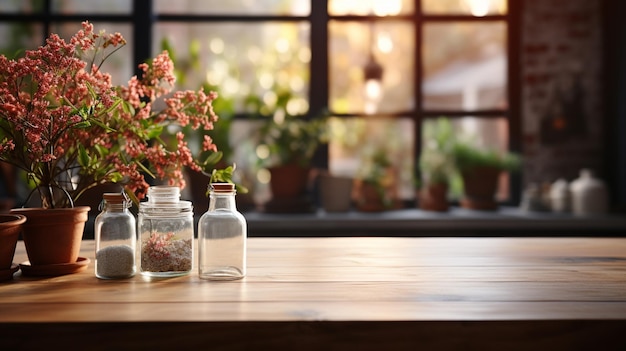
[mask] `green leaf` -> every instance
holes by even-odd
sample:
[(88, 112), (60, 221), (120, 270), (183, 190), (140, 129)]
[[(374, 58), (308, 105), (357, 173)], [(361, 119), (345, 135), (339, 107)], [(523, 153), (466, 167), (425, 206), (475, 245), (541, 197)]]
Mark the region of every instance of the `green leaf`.
[(147, 129), (147, 137), (150, 139), (155, 138), (161, 135), (163, 131), (163, 126), (159, 125), (157, 126), (152, 126), (148, 128)]
[(140, 162), (135, 162), (139, 167), (140, 168), (149, 175), (154, 178), (156, 178), (156, 176), (146, 167)]
[(74, 127), (77, 128), (81, 128), (81, 129), (90, 127), (91, 125), (92, 124), (88, 121), (84, 121), (74, 124)]
[(78, 147), (79, 154), (78, 161), (81, 166), (85, 168), (89, 166), (91, 162), (91, 158), (82, 144), (81, 143)]
[(127, 101), (123, 101), (122, 106), (123, 111), (132, 115), (135, 115), (135, 110), (133, 106)]
[(139, 206), (139, 200), (135, 194), (131, 191), (125, 187), (123, 189), (125, 193), (133, 203), (137, 206)]
[(120, 99), (116, 99), (115, 103), (103, 112), (106, 114), (113, 112), (123, 101)]
[(117, 172), (112, 172), (114, 173), (109, 174), (109, 180), (114, 183), (120, 182), (124, 177), (121, 173)]
[(115, 132), (116, 130), (104, 124), (99, 120), (95, 118), (91, 118), (93, 119), (90, 119), (90, 122), (104, 129), (107, 133), (111, 132)]
[(214, 152), (209, 155), (202, 164), (202, 166), (206, 168), (208, 166), (214, 165), (218, 163), (222, 158), (223, 156), (223, 152), (219, 151), (218, 152)]

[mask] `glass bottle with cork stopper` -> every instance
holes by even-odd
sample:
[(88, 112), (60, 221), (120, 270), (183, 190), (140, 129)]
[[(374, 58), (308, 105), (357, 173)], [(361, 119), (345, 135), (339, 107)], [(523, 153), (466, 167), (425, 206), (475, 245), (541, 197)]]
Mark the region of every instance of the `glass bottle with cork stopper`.
[(104, 193), (100, 207), (101, 213), (96, 217), (94, 226), (95, 244), (95, 273), (98, 278), (103, 279), (113, 279), (128, 278), (134, 276), (136, 272), (135, 256), (136, 244), (136, 224), (134, 216), (128, 209), (131, 204), (127, 196), (123, 193)]
[(247, 224), (243, 215), (237, 211), (235, 197), (236, 192), (234, 184), (228, 183), (213, 183), (208, 186), (210, 193), (208, 211), (202, 215), (198, 223), (199, 261), (199, 275), (201, 279), (216, 280), (234, 280), (243, 278), (246, 274), (246, 254)]

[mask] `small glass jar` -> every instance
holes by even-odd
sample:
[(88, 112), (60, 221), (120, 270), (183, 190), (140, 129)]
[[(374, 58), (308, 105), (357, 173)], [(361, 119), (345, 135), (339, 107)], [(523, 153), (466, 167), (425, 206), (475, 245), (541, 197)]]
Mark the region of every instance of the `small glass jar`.
[(104, 193), (100, 207), (101, 213), (96, 217), (94, 226), (95, 244), (95, 273), (97, 278), (104, 279), (111, 279), (128, 278), (134, 276), (136, 272), (135, 256), (136, 248), (136, 223), (135, 218), (129, 210), (130, 202), (124, 193)]
[(233, 184), (225, 183), (215, 183), (210, 186), (210, 194), (209, 209), (200, 219), (198, 224), (199, 258), (199, 274), (200, 278), (212, 280), (233, 280), (243, 278), (246, 274), (246, 254), (247, 224), (245, 218), (236, 208), (235, 195), (236, 191)]
[(158, 277), (168, 277), (188, 274), (192, 269), (193, 262), (194, 228), (192, 205), (190, 201), (180, 201), (180, 188), (172, 186), (154, 186), (149, 188), (147, 193), (148, 201), (140, 203), (138, 217), (138, 229), (140, 236), (141, 247), (140, 254), (140, 272), (144, 275)]

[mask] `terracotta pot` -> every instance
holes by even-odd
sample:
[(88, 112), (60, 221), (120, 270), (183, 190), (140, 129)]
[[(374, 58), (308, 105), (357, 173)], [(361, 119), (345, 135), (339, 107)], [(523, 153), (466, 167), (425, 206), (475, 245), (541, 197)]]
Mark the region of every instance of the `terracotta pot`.
[(462, 172), (464, 191), (464, 197), (461, 201), (461, 206), (469, 209), (486, 210), (494, 210), (498, 208), (495, 199), (499, 176), (502, 170), (492, 167), (475, 167)]
[(385, 210), (385, 205), (383, 201), (383, 198), (376, 186), (366, 182), (357, 181), (355, 198), (356, 206), (358, 211), (367, 212), (379, 212)]
[(80, 249), (85, 223), (88, 218), (89, 206), (81, 206), (72, 208), (47, 209), (37, 208), (26, 208), (12, 209), (10, 213), (22, 214), (28, 219), (23, 225), (23, 238), (29, 260), (32, 265), (45, 265), (52, 264), (73, 263), (77, 261)]
[(26, 221), (26, 217), (22, 215), (12, 214), (2, 214), (0, 217), (0, 270), (10, 269), (11, 267), (20, 231), (22, 230), (22, 224)]
[(419, 208), (423, 210), (443, 212), (448, 211), (449, 206), (447, 198), (448, 189), (448, 185), (444, 183), (438, 183), (425, 186), (418, 192)]
[(288, 164), (269, 168), (270, 174), (271, 174), (270, 187), (273, 197), (278, 199), (299, 197), (306, 193), (307, 185), (309, 176), (310, 168), (301, 166), (294, 164)]

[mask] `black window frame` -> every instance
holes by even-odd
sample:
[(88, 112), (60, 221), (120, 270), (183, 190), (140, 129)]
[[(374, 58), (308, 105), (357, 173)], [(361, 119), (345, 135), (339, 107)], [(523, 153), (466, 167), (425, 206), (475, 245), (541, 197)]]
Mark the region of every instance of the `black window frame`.
[[(414, 110), (391, 114), (391, 117), (402, 118), (412, 117), (414, 124), (414, 143), (413, 148), (416, 161), (421, 149), (422, 137), (422, 122), (427, 119), (443, 116), (456, 118), (470, 115), (477, 118), (506, 118), (509, 126), (509, 151), (522, 153), (521, 114), (520, 41), (522, 4), (522, 0), (507, 0), (507, 13), (503, 15), (489, 15), (482, 17), (475, 17), (471, 15), (456, 15), (426, 14), (422, 13), (421, 0), (414, 0), (414, 10), (412, 14), (385, 17), (348, 15), (336, 16), (328, 14), (328, 0), (311, 0), (311, 13), (305, 16), (283, 15), (163, 14), (155, 13), (153, 0), (133, 0), (131, 14), (57, 14), (52, 12), (52, 0), (40, 0), (41, 12), (33, 13), (0, 13), (0, 22), (30, 22), (42, 24), (44, 39), (49, 35), (52, 23), (91, 21), (101, 21), (130, 24), (133, 32), (131, 42), (135, 67), (152, 56), (153, 28), (157, 22), (308, 22), (310, 26), (310, 41), (311, 55), (310, 70), (317, 73), (310, 75), (309, 90), (309, 112), (304, 118), (318, 115), (329, 106), (329, 48), (329, 21), (342, 21), (377, 22), (391, 20), (408, 21), (414, 23), (415, 51), (416, 64), (414, 72)], [(507, 28), (507, 90), (508, 108), (502, 109), (468, 111), (462, 110), (425, 110), (422, 103), (423, 99), (421, 89), (422, 73), (421, 54), (423, 25), (435, 22), (460, 22), (503, 21)], [(508, 200), (504, 202), (505, 206), (519, 204), (521, 189), (521, 174), (515, 172), (511, 177)], [(328, 161), (327, 149), (323, 148), (315, 160), (315, 166), (327, 167)], [(364, 117), (366, 114), (336, 114), (330, 111), (332, 115), (340, 118), (357, 117)], [(246, 115), (236, 115), (235, 118), (246, 118)]]

